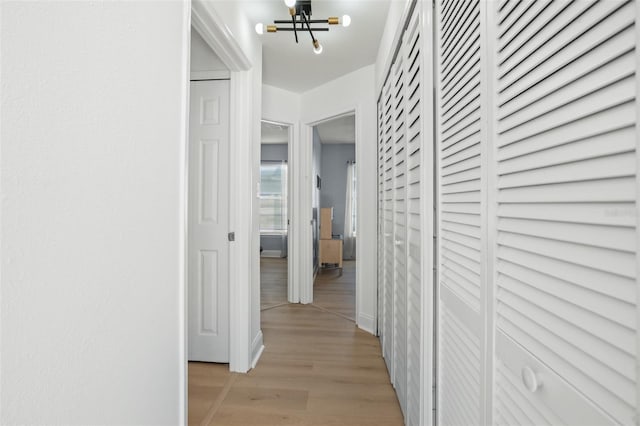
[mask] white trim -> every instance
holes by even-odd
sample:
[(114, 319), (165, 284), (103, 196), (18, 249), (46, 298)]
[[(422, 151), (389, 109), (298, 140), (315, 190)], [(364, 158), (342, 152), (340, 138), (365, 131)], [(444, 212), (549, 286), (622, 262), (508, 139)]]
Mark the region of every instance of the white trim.
[[(442, 263), (441, 249), (442, 239), (441, 231), (442, 227), (441, 209), (442, 191), (439, 178), (440, 172), (434, 174), (434, 193), (436, 201), (434, 222), (436, 235), (435, 254), (433, 258), (435, 265), (434, 289), (433, 294), (434, 300), (432, 305), (434, 312), (433, 317), (434, 321), (433, 328), (434, 335), (433, 344), (434, 370), (435, 374), (434, 381), (435, 385), (434, 406), (435, 414), (432, 422), (437, 425), (442, 423), (441, 412), (441, 394), (440, 389), (442, 381), (442, 375), (439, 361), (441, 328), (440, 313), (440, 267)], [(438, 42), (441, 36), (440, 25), (442, 6), (440, 2), (434, 2), (433, 17), (433, 42), (432, 47), (434, 62), (433, 69), (434, 73), (433, 86), (434, 100), (433, 104), (434, 110), (434, 144), (436, 144), (434, 163), (435, 170), (439, 171), (441, 166), (440, 133), (440, 121), (438, 116), (440, 105), (439, 97), (441, 68), (440, 63), (441, 48)]]
[(209, 2), (202, 0), (192, 0), (192, 25), (201, 36), (206, 43), (213, 49), (216, 54), (231, 71), (236, 71), (249, 70), (252, 65), (233, 35), (223, 21), (213, 9)]
[(481, 410), (482, 415), (481, 420), (486, 424), (493, 424), (494, 396), (495, 332), (496, 315), (495, 310), (495, 302), (497, 275), (495, 257), (497, 250), (497, 174), (497, 144), (492, 142), (497, 140), (496, 129), (497, 105), (495, 99), (497, 68), (497, 43), (495, 37), (498, 2), (482, 2), (480, 19), (481, 43), (485, 43), (484, 50), (481, 45), (480, 53), (487, 56), (481, 59), (481, 93), (486, 94), (485, 102), (481, 102), (481, 112), (484, 116), (484, 148), (480, 154), (486, 156), (482, 167), (481, 178), (486, 180), (486, 185), (482, 185), (482, 189), (485, 193), (483, 199), (486, 206), (480, 210), (487, 216), (482, 222), (486, 230), (483, 234), (485, 238), (485, 256), (483, 260), (485, 267), (485, 276), (484, 301), (482, 311), (484, 325), (482, 359), (483, 357), (482, 371), (483, 383), (480, 391), (483, 399)]
[(265, 348), (263, 341), (263, 333), (260, 329), (254, 340), (252, 344), (251, 369), (255, 368)]
[[(410, 0), (405, 2), (405, 6), (399, 21), (400, 23), (396, 29), (391, 45), (391, 54), (386, 55), (385, 61), (384, 61), (381, 74), (382, 78), (380, 82), (376, 82), (375, 93), (379, 94), (382, 92), (386, 77), (390, 72), (395, 55), (396, 47), (402, 43), (402, 34), (403, 34), (407, 24), (412, 6), (417, 0)], [(431, 52), (430, 48), (429, 52)]]
[(251, 88), (251, 72), (247, 71), (231, 72), (230, 115), (230, 155), (232, 167), (230, 173), (230, 217), (229, 230), (235, 232), (237, 240), (229, 245), (230, 251), (230, 371), (239, 372), (247, 372), (250, 368), (251, 339), (250, 335), (251, 301), (251, 272), (252, 206), (253, 191), (252, 186), (252, 140), (251, 129), (242, 118), (252, 116)]
[[(638, 204), (640, 200), (640, 102), (640, 25), (640, 1), (636, 1), (636, 17), (635, 21), (636, 43), (635, 47), (636, 65), (635, 69), (636, 91), (635, 105), (636, 107), (636, 198), (636, 206), (635, 210), (636, 218), (636, 265), (637, 277), (640, 277), (640, 208)], [(640, 292), (637, 292), (636, 303), (636, 347), (640, 349), (640, 328), (638, 325), (640, 322)], [(636, 380), (636, 405), (635, 424), (640, 426), (640, 380)], [(640, 370), (640, 356), (636, 353), (636, 378)]]
[(187, 271), (188, 221), (188, 148), (189, 134), (190, 76), (191, 26), (191, 6), (186, 2), (183, 9), (182, 70), (181, 82), (183, 86), (181, 111), (181, 123), (184, 139), (180, 141), (180, 156), (179, 209), (178, 216), (180, 226), (178, 240), (179, 244), (178, 251), (180, 255), (178, 266), (179, 273), (178, 312), (178, 337), (182, 344), (178, 350), (178, 357), (181, 367), (179, 373), (178, 393), (183, 398), (179, 401), (178, 414), (181, 424), (188, 425), (188, 329), (187, 308), (188, 304), (187, 291)]
[(434, 147), (435, 141), (433, 137), (435, 128), (434, 94), (433, 85), (435, 76), (433, 60), (434, 14), (433, 0), (418, 3), (415, 13), (420, 13), (419, 27), (421, 39), (420, 53), (422, 58), (421, 105), (420, 115), (422, 120), (421, 173), (420, 179), (422, 187), (420, 204), (421, 220), (421, 243), (423, 260), (421, 274), (422, 287), (421, 314), (421, 342), (420, 389), (421, 399), (419, 420), (421, 425), (433, 425), (433, 418), (434, 400), (433, 396), (434, 374), (434, 325), (433, 314), (435, 281), (434, 276), (434, 210), (435, 206), (434, 199), (434, 172), (435, 168)]
[(369, 315), (361, 313), (357, 317), (357, 324), (359, 328), (370, 333), (375, 335), (376, 329), (376, 322), (374, 316)]
[(226, 70), (220, 70), (216, 71), (191, 71), (190, 76), (191, 80), (226, 80), (230, 79), (230, 71)]
[(299, 257), (295, 263), (297, 267), (294, 271), (294, 292), (297, 287), (300, 303), (308, 304), (313, 302), (313, 244), (312, 221), (312, 192), (311, 175), (313, 168), (313, 124), (302, 124), (300, 128), (300, 143), (297, 147), (297, 164), (302, 165), (296, 168), (296, 185), (294, 189), (299, 196), (294, 205), (295, 210), (293, 217), (298, 217), (294, 231), (297, 237), (296, 241), (295, 252)]

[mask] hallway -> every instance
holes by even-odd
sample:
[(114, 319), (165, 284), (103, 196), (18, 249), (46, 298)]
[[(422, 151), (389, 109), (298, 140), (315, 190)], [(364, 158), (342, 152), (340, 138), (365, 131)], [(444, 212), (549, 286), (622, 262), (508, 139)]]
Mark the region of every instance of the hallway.
[(294, 304), (277, 305), (275, 295), (286, 294), (286, 281), (278, 281), (274, 276), (286, 280), (286, 262), (269, 259), (263, 263), (263, 277), (268, 277), (268, 291), (263, 292), (262, 306), (272, 306), (262, 311), (262, 326), (265, 342), (265, 350), (256, 368), (245, 375), (229, 373), (227, 364), (189, 363), (189, 425), (403, 425), (403, 418), (382, 357), (378, 338), (356, 328), (353, 322), (344, 317), (352, 314), (355, 285), (348, 280), (354, 280), (355, 262), (346, 262), (343, 276), (332, 281), (329, 276), (335, 271), (324, 272), (316, 283), (315, 296), (319, 306)]

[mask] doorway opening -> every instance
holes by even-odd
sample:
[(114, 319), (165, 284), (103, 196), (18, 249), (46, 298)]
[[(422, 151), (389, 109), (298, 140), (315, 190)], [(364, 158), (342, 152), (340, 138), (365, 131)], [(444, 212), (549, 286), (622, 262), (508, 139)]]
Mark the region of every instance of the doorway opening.
[(352, 113), (327, 120), (313, 126), (312, 175), (312, 227), (314, 280), (313, 285), (313, 303), (318, 307), (336, 314), (352, 321), (356, 322), (356, 283), (357, 193), (355, 115)]
[(288, 271), (290, 223), (290, 209), (289, 148), (290, 125), (262, 120), (261, 126), (260, 194), (259, 209), (260, 239), (260, 304), (261, 310), (271, 309), (288, 303)]

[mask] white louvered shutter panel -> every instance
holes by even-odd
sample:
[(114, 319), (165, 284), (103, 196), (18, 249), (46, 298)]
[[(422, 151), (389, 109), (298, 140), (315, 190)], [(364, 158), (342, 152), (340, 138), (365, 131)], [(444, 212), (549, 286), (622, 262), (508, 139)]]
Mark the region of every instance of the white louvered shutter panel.
[(407, 381), (407, 246), (406, 241), (407, 231), (406, 227), (407, 158), (406, 120), (405, 99), (405, 79), (404, 58), (398, 54), (397, 61), (392, 68), (393, 115), (394, 141), (393, 146), (394, 210), (394, 309), (394, 384), (402, 411), (406, 415)]
[(384, 211), (384, 126), (383, 128), (384, 116), (383, 101), (381, 98), (377, 104), (377, 110), (378, 114), (377, 119), (378, 133), (377, 156), (378, 178), (378, 239), (378, 250), (377, 254), (378, 268), (378, 287), (377, 291), (378, 297), (378, 302), (377, 331), (382, 343), (384, 339), (383, 329), (384, 321), (384, 237), (383, 227), (384, 225), (383, 219)]
[(393, 134), (393, 99), (390, 78), (384, 84), (382, 97), (383, 103), (382, 107), (384, 116), (383, 123), (383, 181), (383, 228), (384, 250), (384, 317), (382, 351), (392, 382), (394, 377), (393, 362), (393, 347), (394, 332), (393, 324), (394, 308), (394, 226), (393, 212), (394, 194), (393, 163), (394, 159), (393, 150), (394, 145)]
[[(635, 424), (637, 335), (636, 213), (636, 52), (635, 4), (631, 1), (581, 1), (500, 2), (492, 12), (497, 26), (496, 117), (496, 292), (496, 338), (495, 423), (502, 424)], [(544, 383), (538, 390), (530, 381), (536, 376)], [(529, 390), (522, 383), (525, 374), (529, 374)]]
[(482, 177), (483, 151), (487, 143), (482, 138), (482, 122), (488, 118), (481, 115), (481, 102), (487, 102), (481, 91), (481, 68), (485, 59), (481, 53), (480, 21), (481, 1), (444, 0), (436, 3), (438, 81), (436, 118), (438, 122), (437, 141), (439, 192), (439, 344), (438, 416), (441, 425), (477, 425), (483, 423), (481, 416), (482, 360), (483, 337), (481, 306), (485, 283), (482, 264), (483, 230), (481, 208), (483, 204)]
[(422, 288), (422, 265), (421, 202), (422, 186), (421, 177), (423, 140), (422, 129), (422, 97), (421, 41), (420, 37), (421, 25), (419, 10), (413, 13), (403, 40), (403, 50), (405, 66), (405, 85), (407, 160), (407, 243), (408, 247), (407, 260), (407, 287), (408, 291), (407, 310), (408, 323), (407, 328), (407, 400), (405, 414), (405, 424), (410, 425), (420, 425), (420, 408), (422, 396), (420, 382), (423, 374), (421, 362), (422, 318), (421, 312)]

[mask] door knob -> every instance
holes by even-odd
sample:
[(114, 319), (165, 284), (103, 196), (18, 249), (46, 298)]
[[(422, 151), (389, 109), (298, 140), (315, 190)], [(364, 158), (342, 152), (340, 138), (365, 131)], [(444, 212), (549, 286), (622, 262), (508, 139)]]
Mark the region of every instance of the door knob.
[(538, 378), (535, 372), (530, 368), (530, 367), (526, 366), (522, 368), (521, 374), (523, 383), (526, 389), (533, 393), (537, 391), (542, 385), (542, 382)]

